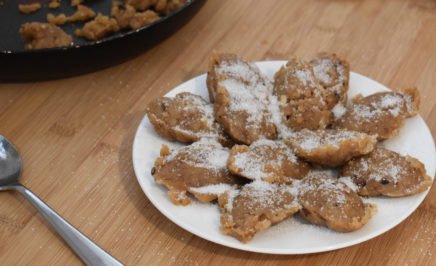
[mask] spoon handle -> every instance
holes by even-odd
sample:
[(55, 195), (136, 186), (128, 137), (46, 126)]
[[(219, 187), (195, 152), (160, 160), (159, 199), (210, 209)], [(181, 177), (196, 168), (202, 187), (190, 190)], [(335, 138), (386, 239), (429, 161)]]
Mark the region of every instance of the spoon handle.
[(74, 227), (59, 215), (38, 197), (28, 189), (22, 185), (18, 185), (13, 188), (22, 194), (40, 213), (54, 228), (56, 231), (83, 261), (86, 265), (123, 265), (123, 264), (103, 250)]

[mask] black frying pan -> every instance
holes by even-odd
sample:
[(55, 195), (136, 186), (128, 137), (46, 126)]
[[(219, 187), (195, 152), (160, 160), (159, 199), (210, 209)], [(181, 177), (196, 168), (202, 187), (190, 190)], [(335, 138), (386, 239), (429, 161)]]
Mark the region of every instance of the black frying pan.
[[(56, 14), (62, 12), (68, 15), (74, 13), (74, 8), (69, 5), (70, 0), (62, 0), (61, 8), (54, 10), (48, 9), (46, 5), (36, 13), (25, 15), (18, 12), (18, 3), (27, 2), (23, 0), (19, 1), (13, 0), (0, 0), (0, 81), (29, 81), (53, 79), (77, 75), (94, 71), (122, 62), (142, 52), (156, 44), (177, 30), (189, 20), (204, 4), (205, 0), (193, 0), (175, 12), (151, 24), (137, 30), (123, 31), (114, 34), (100, 41), (87, 41), (79, 37), (75, 37), (73, 33), (76, 28), (80, 28), (84, 24), (67, 25), (62, 27), (66, 32), (74, 36), (74, 46), (70, 47), (33, 50), (25, 50), (23, 41), (19, 33), (20, 25), (26, 22), (37, 21), (46, 22), (46, 13), (50, 12)], [(110, 14), (112, 0), (94, 0), (85, 2), (90, 7), (97, 13)], [(49, 0), (40, 1), (38, 2), (45, 3)]]

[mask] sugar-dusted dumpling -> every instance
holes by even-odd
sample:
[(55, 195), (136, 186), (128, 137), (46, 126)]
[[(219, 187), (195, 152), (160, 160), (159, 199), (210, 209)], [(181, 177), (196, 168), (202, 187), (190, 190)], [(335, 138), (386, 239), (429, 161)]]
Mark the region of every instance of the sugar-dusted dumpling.
[(349, 85), (349, 81), (350, 69), (348, 62), (338, 57), (336, 54), (323, 52), (314, 57), (310, 59), (310, 65), (312, 66), (314, 74), (325, 91), (325, 100), (330, 109), (331, 109), (338, 104), (345, 105), (347, 104), (347, 94)]
[(302, 206), (301, 214), (306, 219), (313, 224), (324, 225), (334, 230), (342, 232), (348, 232), (356, 230), (367, 224), (371, 217), (376, 213), (377, 209), (376, 205), (364, 203), (357, 193), (345, 183), (338, 180), (339, 179), (324, 172), (315, 172), (310, 174), (302, 180), (299, 186), (299, 201)]
[(406, 196), (422, 192), (429, 188), (432, 183), (432, 179), (426, 173), (424, 165), (416, 159), (410, 156), (403, 156), (393, 151), (388, 150), (384, 148), (378, 147), (374, 151), (364, 156), (352, 159), (343, 167), (340, 175), (350, 177), (359, 188), (358, 193), (365, 196), (376, 196), (381, 195), (395, 197)]
[[(164, 185), (169, 189), (168, 194), (172, 202), (177, 205), (186, 205), (191, 202), (186, 193), (189, 192), (202, 202), (209, 202), (217, 198), (219, 194), (230, 188), (234, 185), (238, 183), (236, 178), (227, 170), (227, 162), (229, 155), (229, 149), (222, 147), (215, 139), (203, 139), (190, 145), (182, 147), (171, 152), (168, 147), (164, 145), (161, 150), (161, 156), (156, 159), (155, 165), (152, 170), (152, 174), (157, 183)], [(216, 187), (209, 187), (212, 185), (216, 185)]]
[(275, 125), (272, 121), (272, 116), (269, 108), (272, 85), (269, 79), (263, 75), (255, 65), (247, 62), (235, 55), (231, 54), (213, 54), (210, 61), (207, 82), (210, 97), (214, 104), (216, 120), (223, 126), (226, 133), (239, 143), (250, 144), (255, 141), (262, 138), (273, 139), (277, 139), (277, 130)]
[(291, 216), (300, 210), (301, 206), (299, 205), (293, 192), (295, 189), (288, 185), (280, 184), (273, 184), (259, 180), (253, 182), (244, 186), (239, 190), (232, 190), (220, 195), (218, 201), (223, 213), (221, 217), (221, 231), (226, 234), (236, 237), (242, 242), (247, 242), (253, 238), (256, 233), (262, 231), (279, 222)]
[(204, 100), (201, 96), (196, 95), (186, 92), (177, 94), (174, 98), (166, 97), (161, 97), (150, 102), (146, 110), (149, 120), (158, 134), (170, 140), (176, 140), (181, 142), (190, 143), (198, 140), (204, 137), (215, 138), (219, 140), (223, 145), (227, 145), (230, 141), (224, 132), (222, 127), (215, 120), (213, 109), (212, 105)]
[(373, 150), (377, 142), (376, 136), (369, 135), (365, 133), (353, 131), (349, 131), (329, 129), (312, 131), (305, 129), (294, 133), (285, 139), (285, 143), (291, 146), (297, 155), (305, 160), (322, 166), (331, 167), (340, 166), (353, 157), (369, 153)]
[(396, 92), (392, 91), (388, 92), (381, 92), (373, 94), (363, 98), (357, 99), (347, 107), (343, 115), (336, 120), (334, 124), (336, 128), (341, 128), (363, 132), (373, 135), (377, 135), (379, 140), (387, 139), (397, 135), (404, 123), (404, 119), (418, 113), (419, 95), (417, 89), (408, 89), (402, 91), (405, 93)]
[(296, 157), (291, 148), (280, 141), (275, 141), (263, 139), (252, 143), (250, 146), (242, 145), (236, 145), (232, 147), (230, 157), (228, 161), (228, 168), (233, 174), (254, 180), (260, 180), (277, 183), (287, 183), (292, 182), (293, 179), (300, 179), (304, 177), (310, 169), (306, 163)]

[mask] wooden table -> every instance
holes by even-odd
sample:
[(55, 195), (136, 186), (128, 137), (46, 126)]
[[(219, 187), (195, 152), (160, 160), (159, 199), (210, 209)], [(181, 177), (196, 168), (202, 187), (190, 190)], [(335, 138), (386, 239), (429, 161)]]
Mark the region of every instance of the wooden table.
[[(65, 218), (100, 245), (126, 264), (158, 265), (171, 264), (181, 265), (278, 264), (288, 265), (317, 264), (359, 264), (424, 265), (436, 262), (436, 188), (432, 189), (424, 202), (409, 218), (387, 233), (361, 244), (335, 251), (318, 254), (298, 256), (280, 256), (257, 254), (235, 250), (212, 243), (192, 235), (166, 219), (147, 199), (136, 181), (132, 166), (131, 149), (135, 131), (144, 114), (144, 108), (150, 100), (163, 94), (178, 84), (205, 71), (207, 67), (207, 59), (213, 49), (237, 53), (250, 60), (285, 59), (293, 55), (306, 56), (322, 51), (333, 51), (348, 59), (354, 71), (364, 74), (392, 88), (417, 85), (422, 96), (421, 113), (435, 136), (436, 128), (436, 89), (436, 2), (432, 0), (362, 1), (230, 1), (210, 0), (203, 8), (184, 28), (156, 47), (128, 62), (99, 72), (68, 79), (35, 83), (13, 84), (0, 84), (0, 133), (12, 140), (20, 150), (25, 163), (23, 182)], [(79, 260), (24, 199), (15, 193), (0, 193), (0, 260), (2, 265), (31, 264), (81, 264)]]

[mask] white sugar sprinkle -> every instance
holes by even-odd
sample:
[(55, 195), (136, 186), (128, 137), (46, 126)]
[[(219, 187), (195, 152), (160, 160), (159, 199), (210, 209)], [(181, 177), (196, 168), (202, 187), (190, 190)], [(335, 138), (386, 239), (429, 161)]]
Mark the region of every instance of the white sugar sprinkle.
[(342, 176), (339, 180), (339, 182), (341, 182), (348, 186), (351, 189), (356, 192), (358, 191), (358, 189), (357, 185), (353, 182), (351, 178), (347, 176), (343, 177)]
[(262, 74), (258, 68), (254, 65), (238, 60), (235, 62), (229, 63), (225, 62), (217, 67), (217, 74), (226, 74), (231, 78), (222, 80), (218, 83), (229, 93), (230, 101), (229, 110), (233, 112), (245, 112), (248, 114), (247, 123), (251, 126), (255, 126), (263, 120), (265, 116), (269, 115), (267, 105), (269, 101), (269, 96), (272, 89), (272, 84), (270, 80)]
[(310, 70), (306, 69), (302, 70), (296, 70), (295, 72), (295, 76), (302, 82), (304, 86), (314, 86), (315, 84), (314, 77)]
[(329, 145), (338, 148), (341, 143), (346, 140), (352, 138), (359, 138), (364, 137), (367, 135), (364, 133), (352, 131), (325, 131), (325, 134), (321, 135), (316, 131), (307, 130), (306, 128), (302, 130), (294, 133), (291, 139), (298, 147), (304, 150), (310, 151), (321, 147)]
[(333, 67), (331, 60), (323, 59), (321, 60), (320, 60), (318, 64), (314, 65), (313, 68), (314, 73), (318, 80), (324, 83), (330, 83), (332, 79), (330, 75), (328, 74), (328, 70)]
[(221, 183), (223, 184), (213, 184), (205, 186), (199, 187), (191, 187), (189, 190), (193, 192), (203, 194), (220, 195), (234, 188), (234, 187), (228, 184)]
[(190, 156), (182, 156), (181, 160), (186, 163), (195, 167), (206, 168), (214, 171), (227, 170), (227, 161), (230, 154), (228, 149), (222, 147), (215, 139), (207, 138), (202, 138), (201, 140), (194, 143), (188, 146), (185, 146), (177, 150), (173, 151), (170, 155), (166, 157), (165, 161), (170, 161), (177, 157), (178, 155), (187, 153)]
[[(246, 152), (239, 153), (234, 156), (234, 165), (239, 169), (241, 169), (241, 174), (246, 177), (252, 179), (262, 179), (270, 175), (270, 173), (265, 172), (265, 166), (268, 164), (273, 164), (281, 167), (284, 161), (289, 160), (287, 161), (296, 162), (297, 159), (292, 150), (288, 146), (283, 143), (265, 139), (261, 139), (254, 142), (250, 145), (250, 150)], [(278, 157), (272, 163), (270, 160), (270, 149), (278, 149), (275, 154)]]
[(340, 118), (345, 114), (346, 110), (345, 106), (343, 104), (339, 103), (337, 103), (333, 108), (332, 110), (334, 117), (336, 120)]

